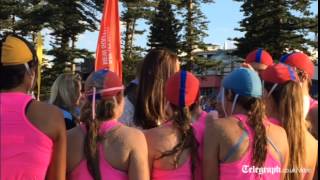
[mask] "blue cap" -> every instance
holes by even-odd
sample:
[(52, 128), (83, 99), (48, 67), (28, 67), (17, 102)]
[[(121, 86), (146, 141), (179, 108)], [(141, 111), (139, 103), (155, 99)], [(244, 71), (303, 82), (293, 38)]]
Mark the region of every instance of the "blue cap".
[(231, 90), (235, 93), (240, 95), (241, 96), (260, 98), (262, 95), (262, 84), (261, 80), (259, 76), (255, 71), (245, 68), (241, 68), (236, 70), (235, 70), (225, 77), (222, 84), (225, 89), (227, 89)]

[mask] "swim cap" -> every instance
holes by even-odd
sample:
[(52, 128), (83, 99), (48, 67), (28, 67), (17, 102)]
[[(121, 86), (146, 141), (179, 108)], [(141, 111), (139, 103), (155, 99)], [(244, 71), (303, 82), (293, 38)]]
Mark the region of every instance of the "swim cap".
[(34, 49), (33, 48), (30, 43), (21, 37), (11, 34), (6, 36), (5, 36), (1, 42), (1, 47), (0, 51), (1, 57), (0, 62), (3, 66), (18, 65), (25, 64), (32, 60), (37, 61), (37, 56)]
[(299, 78), (294, 68), (290, 66), (285, 64), (280, 63), (268, 67), (266, 70), (262, 72), (261, 77), (263, 80), (263, 81), (272, 83), (283, 84), (289, 81), (299, 81)]
[(165, 91), (167, 100), (171, 103), (175, 105), (180, 107), (189, 106), (195, 103), (197, 99), (199, 96), (200, 83), (198, 79), (191, 73), (186, 71), (181, 71), (176, 73), (171, 77), (167, 80), (166, 85)]
[(236, 70), (235, 70), (225, 77), (222, 84), (224, 89), (228, 89), (241, 96), (243, 96), (259, 98), (262, 96), (262, 84), (258, 74), (254, 71), (246, 68), (240, 68)]
[(107, 70), (99, 70), (99, 71), (92, 73), (88, 78), (85, 85), (85, 89), (87, 96), (92, 96), (93, 94), (93, 87), (94, 89), (95, 87), (96, 91), (97, 98), (106, 97), (111, 97), (116, 95), (124, 89), (123, 85), (120, 79), (114, 72)]
[(263, 64), (269, 66), (273, 64), (274, 64), (272, 56), (266, 51), (261, 48), (258, 49), (253, 51), (248, 54), (246, 58), (245, 62), (249, 64), (252, 63), (258, 63)]
[(281, 57), (280, 62), (283, 63), (284, 63), (303, 71), (308, 74), (310, 79), (313, 78), (315, 69), (314, 65), (310, 58), (306, 54), (299, 52), (296, 53), (288, 54)]

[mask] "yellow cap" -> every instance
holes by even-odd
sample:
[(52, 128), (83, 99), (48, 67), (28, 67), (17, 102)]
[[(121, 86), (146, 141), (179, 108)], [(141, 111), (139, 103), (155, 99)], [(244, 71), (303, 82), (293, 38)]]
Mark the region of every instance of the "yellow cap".
[(17, 65), (24, 64), (34, 59), (33, 54), (30, 48), (28, 47), (27, 42), (26, 42), (19, 38), (12, 35), (8, 35), (2, 43), (1, 50), (1, 59), (0, 59), (3, 66)]

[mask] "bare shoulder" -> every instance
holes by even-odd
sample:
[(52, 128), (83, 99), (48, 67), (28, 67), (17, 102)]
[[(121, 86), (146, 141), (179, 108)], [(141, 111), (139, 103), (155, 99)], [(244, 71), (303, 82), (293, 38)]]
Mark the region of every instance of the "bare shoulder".
[(37, 101), (33, 101), (30, 106), (30, 108), (32, 115), (36, 114), (36, 117), (42, 119), (40, 120), (45, 121), (54, 127), (64, 124), (64, 119), (62, 111), (57, 107), (53, 105), (46, 103)]
[(230, 123), (230, 119), (228, 118), (218, 118), (213, 114), (211, 114), (209, 113), (206, 118), (206, 131), (211, 132), (217, 134), (218, 134), (223, 131), (227, 128), (229, 123)]
[(308, 147), (311, 147), (308, 149), (311, 149), (315, 152), (319, 151), (318, 150), (318, 140), (314, 138), (312, 134), (308, 132), (306, 134), (306, 141), (308, 145)]
[(314, 138), (311, 133), (307, 132), (306, 135), (306, 147), (307, 145), (306, 152), (307, 156), (306, 157), (307, 160), (305, 161), (309, 164), (307, 166), (312, 169), (315, 168), (316, 164), (317, 164), (318, 148), (318, 143), (317, 139)]
[(28, 108), (27, 115), (30, 121), (38, 128), (44, 132), (50, 137), (53, 139), (56, 139), (57, 135), (61, 133), (63, 131), (65, 131), (65, 124), (63, 114), (59, 108), (53, 105), (51, 105), (47, 103), (36, 101), (32, 101)]
[(161, 132), (160, 128), (154, 128), (152, 129), (144, 130), (143, 132), (146, 138), (148, 139), (152, 139), (156, 137), (158, 137), (158, 136)]
[(270, 122), (269, 129), (270, 127), (270, 132), (271, 132), (278, 138), (282, 138), (280, 137), (285, 138), (287, 139), (287, 135), (286, 131), (283, 127), (276, 125), (275, 125), (271, 123)]
[(285, 154), (289, 152), (289, 147), (287, 134), (285, 130), (285, 129), (280, 126), (270, 123), (267, 130), (267, 136), (280, 150), (283, 154)]
[(76, 147), (74, 146), (80, 144), (83, 140), (85, 136), (85, 135), (82, 130), (80, 126), (78, 126), (76, 127), (71, 129), (67, 131), (67, 139), (68, 149), (71, 148)]
[(138, 147), (142, 144), (145, 144), (146, 140), (146, 139), (143, 132), (142, 131), (138, 129), (125, 126), (122, 126), (119, 130), (120, 135), (122, 136), (126, 139), (127, 145), (131, 146), (132, 147)]

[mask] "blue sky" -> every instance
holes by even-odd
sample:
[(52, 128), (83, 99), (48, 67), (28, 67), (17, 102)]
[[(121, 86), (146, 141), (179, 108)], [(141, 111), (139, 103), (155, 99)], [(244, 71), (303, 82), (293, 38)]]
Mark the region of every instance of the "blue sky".
[[(240, 7), (242, 3), (236, 2), (232, 0), (216, 0), (215, 4), (210, 4), (202, 5), (201, 9), (207, 17), (208, 21), (211, 21), (208, 25), (208, 31), (209, 37), (205, 38), (205, 42), (213, 44), (224, 45), (225, 41), (229, 38), (240, 37), (244, 35), (240, 32), (233, 30), (239, 26), (239, 21), (243, 18), (243, 14), (240, 11)], [(91, 51), (95, 51), (98, 37), (98, 32), (87, 32), (79, 36), (79, 40), (76, 47), (89, 49)], [(136, 36), (135, 40), (135, 44), (146, 48), (147, 36), (150, 33), (147, 31), (144, 35), (140, 36)], [(144, 29), (148, 30), (149, 29), (142, 20), (138, 25), (138, 29)], [(318, 12), (318, 0), (312, 6), (312, 12)], [(232, 42), (227, 42), (229, 48), (232, 47)], [(46, 47), (48, 47), (48, 40), (45, 41)]]

